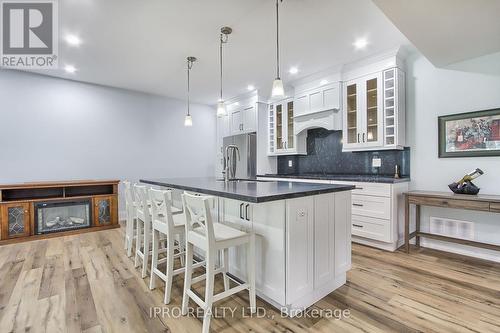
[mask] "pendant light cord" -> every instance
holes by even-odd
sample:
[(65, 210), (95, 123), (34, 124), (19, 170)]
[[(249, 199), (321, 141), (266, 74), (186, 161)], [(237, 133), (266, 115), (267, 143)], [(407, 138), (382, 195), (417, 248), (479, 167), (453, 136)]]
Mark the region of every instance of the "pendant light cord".
[(279, 42), (279, 1), (281, 0), (276, 0), (276, 45), (277, 65), (277, 79), (281, 78), (280, 77), (280, 61)]
[(187, 64), (187, 115), (190, 116), (190, 71), (192, 67), (192, 63), (189, 59), (188, 61)]
[(223, 101), (223, 50), (224, 36), (222, 33), (220, 36), (220, 101)]

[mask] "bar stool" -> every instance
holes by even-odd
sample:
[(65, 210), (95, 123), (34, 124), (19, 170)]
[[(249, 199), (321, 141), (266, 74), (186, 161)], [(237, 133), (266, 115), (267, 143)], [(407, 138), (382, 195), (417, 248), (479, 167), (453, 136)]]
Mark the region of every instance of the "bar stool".
[(137, 234), (135, 252), (135, 259), (134, 264), (136, 268), (140, 266), (140, 261), (142, 261), (142, 278), (147, 277), (147, 267), (151, 251), (149, 250), (151, 241), (151, 218), (150, 209), (147, 198), (147, 190), (145, 186), (134, 184), (134, 190), (138, 199), (136, 202), (136, 206), (135, 213), (136, 211)]
[[(156, 276), (165, 282), (165, 289), (164, 304), (170, 304), (172, 282), (174, 276), (184, 273), (184, 256), (185, 222), (185, 218), (184, 214), (174, 214), (172, 211), (172, 192), (169, 190), (163, 190), (149, 189), (149, 197), (151, 202), (152, 220), (152, 259), (150, 283), (150, 290), (155, 289), (156, 285)], [(162, 259), (157, 259), (160, 252), (159, 243), (162, 238), (167, 240), (166, 257)], [(181, 267), (173, 271), (174, 263), (174, 258), (178, 257), (181, 259)], [(166, 262), (166, 269), (165, 273), (158, 269), (158, 265)], [(194, 264), (192, 268), (202, 266), (204, 262)]]
[[(135, 203), (135, 207), (137, 230), (135, 258), (134, 264), (136, 268), (140, 266), (140, 261), (142, 261), (142, 278), (146, 278), (149, 258), (152, 254), (152, 250), (150, 250), (152, 239), (152, 203), (149, 199), (148, 189), (144, 186), (135, 184), (134, 189), (137, 199)], [(176, 215), (178, 214), (182, 214), (182, 210), (177, 208), (171, 207), (172, 214)], [(162, 253), (166, 252), (166, 246), (159, 249), (158, 253)], [(160, 204), (160, 202), (155, 202), (155, 204)], [(167, 239), (159, 239), (163, 241)]]
[(127, 180), (123, 181), (125, 191), (126, 215), (125, 240), (125, 249), (127, 252), (127, 256), (130, 257), (132, 256), (133, 240), (136, 239), (136, 206), (135, 193), (133, 192), (133, 188), (130, 181)]
[[(220, 223), (213, 223), (210, 207), (210, 201), (214, 198), (206, 196), (198, 196), (185, 193), (182, 195), (184, 211), (186, 218), (186, 263), (184, 289), (182, 305), (182, 314), (187, 316), (188, 310), (189, 298), (196, 302), (200, 307), (204, 309), (203, 332), (208, 333), (210, 329), (210, 325), (213, 303), (246, 289), (249, 291), (251, 313), (255, 313), (256, 309), (255, 278), (255, 236), (253, 232), (248, 233), (232, 228)], [(214, 295), (214, 286), (215, 274), (222, 272), (227, 272), (227, 248), (247, 245), (248, 281), (230, 289), (228, 278), (224, 273), (225, 291)], [(203, 277), (206, 281), (205, 298), (204, 301), (191, 290), (191, 285), (201, 278), (192, 279), (192, 268), (194, 245), (206, 252), (206, 273)], [(216, 254), (220, 251), (224, 251), (224, 267), (220, 270), (215, 269)]]

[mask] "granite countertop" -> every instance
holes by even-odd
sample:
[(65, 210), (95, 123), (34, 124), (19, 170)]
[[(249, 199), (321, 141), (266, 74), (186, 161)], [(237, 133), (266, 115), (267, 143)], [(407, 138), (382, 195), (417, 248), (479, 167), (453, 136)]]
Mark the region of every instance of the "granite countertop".
[(392, 183), (409, 182), (411, 178), (407, 177), (402, 177), (398, 179), (390, 176), (370, 175), (341, 174), (330, 174), (306, 173), (304, 174), (273, 174), (259, 175), (256, 177), (282, 178), (314, 179), (315, 180), (336, 180), (343, 181), (364, 182), (387, 183)]
[(222, 197), (249, 202), (257, 203), (288, 199), (335, 192), (352, 190), (355, 186), (347, 185), (319, 184), (277, 181), (259, 181), (255, 180), (247, 181), (233, 181), (226, 183), (222, 180), (211, 177), (201, 177), (199, 178), (171, 178), (149, 179), (140, 179), (142, 183), (178, 189)]

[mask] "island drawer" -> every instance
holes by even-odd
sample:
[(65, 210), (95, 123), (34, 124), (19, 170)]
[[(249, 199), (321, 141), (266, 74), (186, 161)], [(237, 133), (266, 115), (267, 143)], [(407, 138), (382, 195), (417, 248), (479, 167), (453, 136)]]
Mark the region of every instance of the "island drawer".
[(380, 241), (389, 242), (391, 241), (391, 224), (389, 220), (373, 218), (369, 217), (356, 215), (352, 215), (352, 233), (353, 235), (367, 238)]
[(377, 218), (384, 219), (391, 219), (391, 198), (362, 195), (352, 194), (352, 214), (357, 215)]

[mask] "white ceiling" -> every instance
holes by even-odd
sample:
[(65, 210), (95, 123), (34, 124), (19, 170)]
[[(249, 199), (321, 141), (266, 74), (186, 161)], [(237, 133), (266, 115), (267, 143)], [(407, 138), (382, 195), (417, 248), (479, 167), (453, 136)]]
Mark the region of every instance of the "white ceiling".
[(461, 61), (482, 56), (500, 51), (500, 0), (420, 0), (416, 1), (388, 0), (373, 0), (377, 5), (424, 55), (436, 66), (441, 67)]
[[(74, 74), (66, 74), (63, 70), (39, 72), (43, 74), (185, 99), (186, 95), (186, 56), (196, 56), (199, 60), (195, 63), (192, 73), (192, 101), (215, 105), (218, 97), (219, 82), (218, 75), (218, 45), (220, 26), (229, 25), (234, 29), (225, 50), (225, 99), (247, 92), (246, 86), (251, 83), (265, 95), (271, 88), (271, 83), (275, 75), (275, 0), (151, 0), (147, 1), (127, 0), (65, 0), (59, 2), (61, 39), (67, 33), (78, 34), (84, 42), (79, 48), (69, 47), (61, 40), (60, 55), (60, 65), (73, 64), (79, 71)], [(354, 61), (409, 42), (370, 0), (284, 0), (281, 6), (281, 32), (282, 78), (287, 81), (333, 66)], [(365, 50), (356, 50), (352, 45), (356, 38), (366, 37), (370, 43)], [(287, 73), (289, 66), (298, 66), (300, 73), (294, 76)]]

